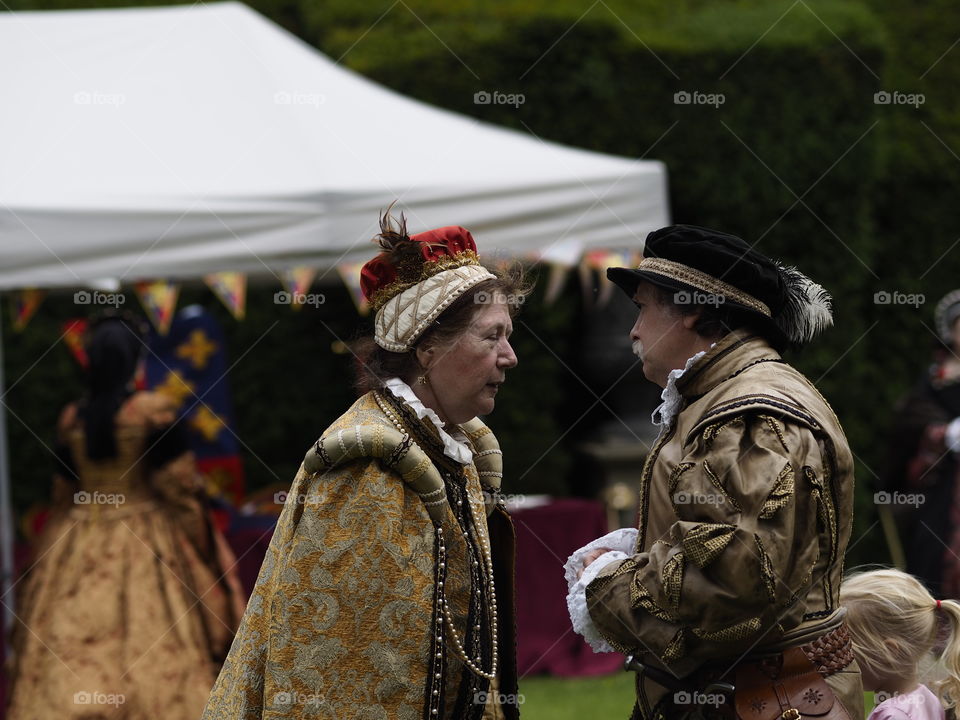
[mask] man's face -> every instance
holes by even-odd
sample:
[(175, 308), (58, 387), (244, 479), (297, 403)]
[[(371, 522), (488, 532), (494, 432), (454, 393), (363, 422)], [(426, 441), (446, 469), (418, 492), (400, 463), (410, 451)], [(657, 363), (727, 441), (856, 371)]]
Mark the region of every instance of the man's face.
[(642, 281), (638, 286), (633, 299), (639, 310), (638, 318), (630, 333), (634, 351), (643, 363), (643, 372), (647, 379), (662, 387), (666, 386), (668, 375), (671, 370), (684, 367), (686, 360), (694, 354), (698, 338), (692, 328), (697, 316), (682, 316), (672, 305), (659, 303), (655, 286)]

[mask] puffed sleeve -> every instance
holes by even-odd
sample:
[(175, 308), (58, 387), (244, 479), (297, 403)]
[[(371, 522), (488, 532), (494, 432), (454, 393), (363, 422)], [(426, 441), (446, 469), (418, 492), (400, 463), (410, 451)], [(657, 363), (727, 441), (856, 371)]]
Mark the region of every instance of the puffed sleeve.
[(675, 520), (661, 539), (646, 538), (649, 549), (607, 568), (587, 587), (588, 609), (598, 630), (617, 650), (650, 652), (678, 674), (686, 674), (707, 659), (750, 648), (776, 626), (785, 609), (805, 597), (819, 553), (818, 532), (819, 482), (816, 478), (824, 462), (815, 436), (806, 428), (768, 416), (748, 414), (709, 426), (690, 441), (679, 464), (668, 469), (671, 508), (651, 508), (651, 513), (673, 513)]

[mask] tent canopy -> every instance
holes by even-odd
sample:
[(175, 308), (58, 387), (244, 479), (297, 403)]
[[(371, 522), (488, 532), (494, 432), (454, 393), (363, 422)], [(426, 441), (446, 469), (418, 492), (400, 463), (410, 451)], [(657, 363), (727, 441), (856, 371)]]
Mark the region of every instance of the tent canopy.
[(107, 277), (125, 284), (142, 279), (182, 279), (224, 269), (266, 274), (303, 263), (322, 268), (369, 258), (378, 212), (396, 199), (412, 231), (458, 223), (474, 231), (482, 253), (574, 255), (591, 246), (637, 248), (646, 232), (667, 223), (666, 174), (662, 163), (626, 159), (560, 146), (407, 99), (345, 69), (242, 4), (229, 2), (202, 6), (73, 11), (0, 13), (0, 65), (19, 70), (0, 74), (0, 93), (6, 109), (0, 122), (0, 288), (92, 285)]

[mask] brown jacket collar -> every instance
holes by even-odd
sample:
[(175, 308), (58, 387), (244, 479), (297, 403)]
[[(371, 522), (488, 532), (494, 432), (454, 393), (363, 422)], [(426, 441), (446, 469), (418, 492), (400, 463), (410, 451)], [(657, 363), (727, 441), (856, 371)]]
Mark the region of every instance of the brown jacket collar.
[(719, 341), (698, 361), (677, 380), (677, 389), (688, 402), (692, 401), (714, 389), (719, 384), (745, 369), (760, 362), (782, 362), (780, 354), (770, 346), (766, 340), (748, 331), (736, 330), (726, 335)]

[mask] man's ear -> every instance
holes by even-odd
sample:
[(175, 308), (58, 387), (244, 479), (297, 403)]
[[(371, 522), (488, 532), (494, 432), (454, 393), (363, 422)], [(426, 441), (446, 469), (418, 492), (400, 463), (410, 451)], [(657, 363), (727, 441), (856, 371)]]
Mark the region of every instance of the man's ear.
[(681, 320), (683, 327), (689, 330), (693, 330), (697, 323), (700, 317), (701, 312), (702, 311), (698, 310), (693, 313), (688, 315), (683, 315)]

